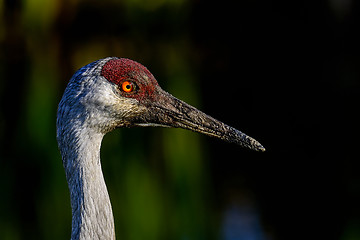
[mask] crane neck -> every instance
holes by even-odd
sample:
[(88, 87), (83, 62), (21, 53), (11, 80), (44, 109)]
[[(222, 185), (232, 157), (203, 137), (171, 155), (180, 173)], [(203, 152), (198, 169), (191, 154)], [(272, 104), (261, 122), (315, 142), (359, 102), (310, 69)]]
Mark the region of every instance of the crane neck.
[(58, 125), (58, 140), (70, 193), (72, 212), (72, 231), (71, 240), (86, 239), (115, 239), (114, 222), (112, 209), (110, 199), (107, 190), (101, 167), (100, 156), (100, 147), (104, 134), (75, 121), (62, 127)]

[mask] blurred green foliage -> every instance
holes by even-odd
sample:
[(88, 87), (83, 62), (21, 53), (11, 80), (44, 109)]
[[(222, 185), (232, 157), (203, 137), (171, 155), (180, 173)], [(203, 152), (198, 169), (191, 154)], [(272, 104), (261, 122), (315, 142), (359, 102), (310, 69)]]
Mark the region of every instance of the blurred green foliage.
[(60, 155), (57, 148), (55, 128), (57, 105), (70, 78), (77, 69), (95, 60), (109, 56), (127, 57), (143, 64), (153, 73), (161, 86), (175, 96), (227, 123), (248, 133), (264, 144), (268, 151), (260, 155), (185, 130), (153, 128), (118, 129), (104, 136), (101, 152), (102, 166), (113, 208), (117, 239), (141, 240), (146, 239), (212, 240), (265, 239), (360, 239), (359, 214), (360, 184), (358, 154), (359, 117), (357, 112), (360, 89), (360, 55), (358, 27), (360, 22), (359, 1), (341, 0), (314, 1), (248, 0), (242, 1), (178, 0), (0, 0), (0, 239), (69, 239), (71, 230), (71, 212), (69, 194)]

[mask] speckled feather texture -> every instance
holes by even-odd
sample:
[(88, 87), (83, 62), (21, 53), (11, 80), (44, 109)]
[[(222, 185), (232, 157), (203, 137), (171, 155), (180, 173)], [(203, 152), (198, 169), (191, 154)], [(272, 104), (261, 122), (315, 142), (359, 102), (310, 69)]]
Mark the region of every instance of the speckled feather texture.
[[(112, 113), (106, 109), (111, 107), (106, 102), (111, 102), (112, 94), (105, 91), (104, 86), (107, 82), (103, 79), (99, 78), (101, 67), (108, 59), (104, 59), (90, 64), (78, 70), (70, 81), (66, 89), (58, 108), (57, 131), (57, 136), (59, 148), (61, 152), (67, 180), (70, 192), (72, 212), (72, 228), (71, 239), (115, 239), (114, 223), (110, 200), (102, 173), (100, 162), (100, 148), (102, 139), (105, 133), (103, 128), (111, 129), (113, 126)], [(101, 99), (95, 96), (102, 95)]]
[[(115, 128), (120, 127), (152, 126), (175, 127), (183, 128), (215, 137), (258, 151), (266, 150), (259, 142), (243, 133), (209, 116), (175, 97), (161, 89), (154, 77), (145, 67), (138, 63), (129, 59), (111, 57), (99, 60), (82, 67), (72, 77), (59, 104), (57, 120), (57, 139), (70, 192), (72, 212), (72, 231), (71, 240), (84, 239), (115, 239), (114, 222), (110, 200), (101, 169), (100, 154), (101, 143), (104, 135)], [(131, 91), (122, 91), (121, 85), (125, 82), (132, 85)]]

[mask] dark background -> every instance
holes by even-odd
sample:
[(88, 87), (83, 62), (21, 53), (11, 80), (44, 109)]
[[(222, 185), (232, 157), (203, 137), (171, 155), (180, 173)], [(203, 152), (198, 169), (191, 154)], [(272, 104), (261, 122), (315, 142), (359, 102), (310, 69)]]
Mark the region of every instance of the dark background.
[(252, 152), (234, 145), (183, 130), (154, 128), (117, 130), (105, 136), (102, 148), (102, 166), (112, 202), (118, 239), (222, 239), (226, 240), (301, 239), (336, 239), (347, 240), (360, 239), (360, 183), (358, 146), (359, 142), (360, 46), (360, 7), (358, 1), (349, 0), (307, 1), (271, 1), (265, 0), (227, 1), (176, 0), (78, 1), (34, 1), (0, 0), (0, 157), (1, 161), (0, 188), (0, 239), (70, 239), (71, 214), (68, 190), (55, 137), (56, 108), (69, 79), (78, 68), (97, 59), (112, 56), (126, 57), (141, 62), (153, 73), (162, 87), (177, 97), (259, 140), (268, 150), (264, 153)]

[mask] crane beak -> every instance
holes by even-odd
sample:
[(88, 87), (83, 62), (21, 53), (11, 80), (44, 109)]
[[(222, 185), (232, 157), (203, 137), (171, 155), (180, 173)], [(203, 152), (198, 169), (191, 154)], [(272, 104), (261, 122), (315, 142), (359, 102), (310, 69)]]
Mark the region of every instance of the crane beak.
[(246, 148), (258, 151), (265, 151), (265, 149), (258, 141), (236, 129), (225, 124), (204, 113), (188, 104), (178, 99), (161, 89), (158, 89), (156, 96), (157, 97), (145, 104), (148, 111), (147, 114), (142, 115), (141, 119), (137, 119), (136, 124), (138, 126), (157, 126), (181, 128), (190, 130), (221, 139), (228, 142), (237, 144)]

